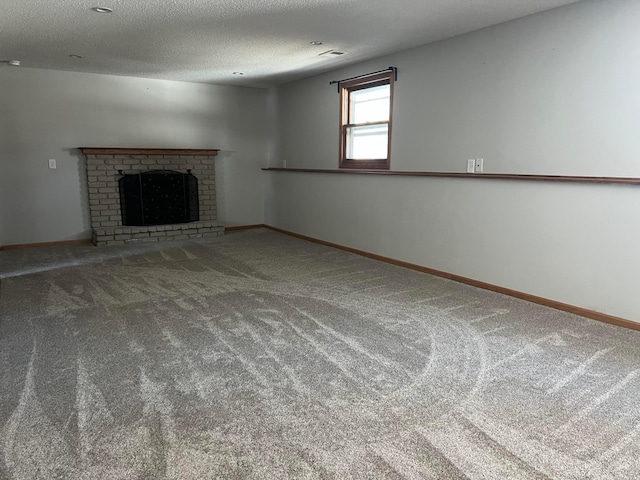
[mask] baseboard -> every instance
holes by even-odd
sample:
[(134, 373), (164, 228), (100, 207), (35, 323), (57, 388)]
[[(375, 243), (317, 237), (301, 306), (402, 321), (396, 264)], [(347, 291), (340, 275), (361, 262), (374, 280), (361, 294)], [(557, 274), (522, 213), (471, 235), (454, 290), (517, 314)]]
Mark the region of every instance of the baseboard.
[[(232, 226), (225, 227), (225, 232), (230, 232), (261, 228), (266, 228), (284, 234), (323, 245), (328, 246), (383, 262), (448, 279), (469, 285), (509, 296), (595, 320), (622, 327), (640, 331), (640, 323), (618, 317), (549, 299), (491, 284), (485, 282), (395, 259), (311, 237), (264, 224)], [(53, 246), (62, 246), (92, 244), (92, 239), (75, 240), (22, 244), (0, 246), (0, 251), (7, 250)]]
[[(92, 239), (82, 239), (78, 240), (74, 240), (51, 242), (47, 242), (24, 244), (17, 244), (0, 246), (0, 251), (7, 250), (42, 247), (68, 245), (75, 245), (92, 244)], [(265, 224), (256, 224), (252, 225), (226, 226), (224, 230), (225, 232), (229, 232), (260, 228), (264, 228)]]
[(380, 261), (417, 271), (449, 279), (458, 282), (520, 299), (595, 320), (622, 327), (640, 331), (640, 323), (614, 316), (548, 299), (503, 287), (442, 271), (402, 261), (326, 241), (267, 225), (263, 226), (274, 231), (323, 245), (332, 247)]
[(230, 232), (246, 230), (260, 228), (264, 228), (267, 226), (264, 224), (254, 224), (250, 225), (228, 226), (225, 227), (225, 233)]
[[(24, 244), (17, 244), (0, 246), (0, 251), (7, 250), (42, 247), (68, 245), (75, 245), (92, 244), (92, 239), (82, 239), (78, 240), (74, 240), (51, 242), (47, 242)], [(225, 232), (230, 232), (267, 227), (263, 224), (253, 224), (251, 225), (227, 226), (224, 229)]]
[(0, 251), (7, 250), (21, 249), (54, 246), (82, 245), (87, 244), (92, 244), (92, 239), (80, 239), (78, 240), (72, 240), (51, 242), (47, 242), (24, 244), (16, 244), (10, 245), (0, 246)]

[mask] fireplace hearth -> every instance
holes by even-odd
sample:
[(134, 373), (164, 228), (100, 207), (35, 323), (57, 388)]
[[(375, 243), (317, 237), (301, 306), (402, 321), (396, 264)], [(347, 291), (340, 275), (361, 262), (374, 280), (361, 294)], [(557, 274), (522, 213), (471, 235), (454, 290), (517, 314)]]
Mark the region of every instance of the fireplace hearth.
[(93, 243), (98, 246), (194, 238), (224, 234), (224, 228), (217, 220), (214, 159), (219, 150), (138, 149), (118, 148), (80, 148), (87, 160), (87, 176), (90, 214)]

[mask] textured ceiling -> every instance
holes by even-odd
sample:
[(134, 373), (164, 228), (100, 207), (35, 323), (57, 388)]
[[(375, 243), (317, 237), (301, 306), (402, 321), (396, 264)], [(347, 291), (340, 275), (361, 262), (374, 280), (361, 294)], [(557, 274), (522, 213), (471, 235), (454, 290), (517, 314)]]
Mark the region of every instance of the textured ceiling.
[[(14, 59), (29, 67), (198, 82), (254, 86), (268, 86), (293, 80), (338, 67), (424, 44), (570, 3), (575, 0), (211, 0), (0, 0), (0, 62), (0, 69), (11, 68), (6, 62)], [(330, 49), (347, 52), (339, 57), (323, 57), (318, 55)], [(113, 9), (112, 14), (99, 14), (90, 9), (99, 5)], [(313, 40), (322, 41), (323, 45), (310, 45)], [(68, 55), (82, 55), (81, 60)]]

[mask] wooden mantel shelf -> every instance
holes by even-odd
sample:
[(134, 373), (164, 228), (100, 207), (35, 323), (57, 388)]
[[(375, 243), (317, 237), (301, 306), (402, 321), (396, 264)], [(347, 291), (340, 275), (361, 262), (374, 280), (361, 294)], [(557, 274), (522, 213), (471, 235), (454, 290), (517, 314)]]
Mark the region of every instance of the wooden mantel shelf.
[(636, 185), (640, 185), (640, 178), (632, 177), (607, 177), (585, 176), (547, 175), (517, 174), (465, 173), (432, 172), (416, 171), (365, 170), (356, 170), (346, 169), (342, 170), (332, 169), (278, 168), (280, 167), (261, 168), (266, 171), (293, 172), (321, 173), (330, 174), (348, 174), (371, 175), (396, 176), (425, 177), (439, 177), (465, 179), (490, 180), (509, 180), (559, 182), (582, 183), (615, 184)]
[(169, 149), (147, 148), (112, 148), (90, 147), (78, 147), (85, 155), (163, 155), (186, 156), (215, 156), (219, 154), (219, 149)]

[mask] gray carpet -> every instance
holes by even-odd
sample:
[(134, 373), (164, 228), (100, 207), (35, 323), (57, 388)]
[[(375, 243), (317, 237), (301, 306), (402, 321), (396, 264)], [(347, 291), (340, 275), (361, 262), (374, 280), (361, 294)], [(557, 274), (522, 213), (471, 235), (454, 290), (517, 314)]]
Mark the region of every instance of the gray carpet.
[(208, 240), (126, 247), (58, 247), (0, 252), (0, 478), (21, 479), (269, 479), (273, 478), (478, 479), (631, 479), (640, 477), (640, 378), (639, 333), (607, 325), (264, 230), (253, 230)]

